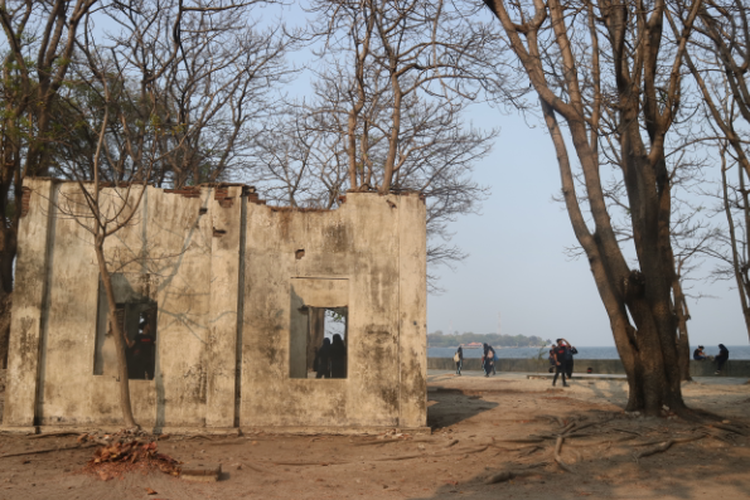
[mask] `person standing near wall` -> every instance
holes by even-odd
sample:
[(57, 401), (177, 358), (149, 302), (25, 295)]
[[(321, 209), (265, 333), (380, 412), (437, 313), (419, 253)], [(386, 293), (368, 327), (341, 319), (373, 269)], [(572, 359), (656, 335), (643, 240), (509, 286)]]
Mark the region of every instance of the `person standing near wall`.
[(129, 378), (136, 379), (152, 380), (154, 376), (155, 339), (151, 331), (151, 327), (149, 323), (144, 323), (140, 326), (141, 330), (132, 341), (128, 341), (127, 344), (130, 348), (131, 353), (129, 369)]
[(330, 353), (331, 365), (331, 378), (346, 378), (347, 366), (347, 358), (346, 347), (340, 334), (334, 334), (333, 337)]
[(316, 373), (316, 378), (331, 378), (331, 357), (330, 359), (331, 341), (329, 338), (324, 338), (321, 346), (318, 350), (314, 362), (314, 366)]
[(463, 346), (459, 345), (455, 354), (454, 355), (454, 360), (456, 364), (456, 374), (460, 376), (463, 363), (463, 352), (462, 347)]

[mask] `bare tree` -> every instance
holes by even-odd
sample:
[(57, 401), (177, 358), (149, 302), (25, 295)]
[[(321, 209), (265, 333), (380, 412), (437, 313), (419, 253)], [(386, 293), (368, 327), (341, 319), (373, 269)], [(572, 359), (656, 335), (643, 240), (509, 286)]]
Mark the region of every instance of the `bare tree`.
[[(159, 186), (179, 187), (232, 179), (239, 166), (245, 162), (250, 140), (257, 133), (258, 123), (273, 115), (278, 109), (271, 90), (291, 74), (286, 68), (284, 56), (293, 40), (278, 26), (261, 29), (253, 19), (250, 5), (263, 2), (212, 2), (210, 6), (199, 2), (192, 5), (174, 0), (157, 4), (146, 1), (117, 4), (92, 19), (92, 23), (103, 25), (98, 34), (99, 56), (110, 74), (122, 75), (122, 80), (109, 83), (119, 98), (108, 105), (118, 107), (128, 118), (110, 123), (108, 134), (109, 140), (122, 140), (123, 136), (139, 137), (131, 143), (135, 147), (146, 146), (161, 157), (146, 180)], [(113, 172), (105, 172), (111, 180), (121, 179), (129, 165), (111, 157)], [(84, 99), (74, 95), (76, 107), (100, 105), (95, 94)], [(87, 173), (73, 170), (74, 162), (67, 171), (79, 176)], [(87, 33), (86, 45), (91, 47), (94, 35)], [(86, 78), (87, 67), (82, 67), (81, 80)]]
[[(727, 251), (712, 249), (709, 253), (723, 261), (729, 273), (735, 280), (747, 331), (750, 339), (750, 247), (748, 243), (750, 208), (745, 180), (750, 173), (750, 159), (748, 155), (748, 146), (750, 139), (750, 90), (747, 84), (747, 75), (750, 68), (750, 20), (745, 3), (739, 0), (706, 0), (699, 13), (696, 31), (686, 62), (701, 94), (706, 111), (707, 121), (713, 125), (712, 130), (704, 140), (713, 143), (721, 161), (722, 207), (728, 226), (727, 234), (718, 234), (714, 240), (720, 242)], [(676, 16), (671, 21), (672, 31), (677, 30), (681, 21)]]
[[(56, 140), (57, 134), (53, 126), (56, 109), (55, 103), (69, 69), (82, 18), (97, 4), (96, 0), (65, 1), (61, 0), (25, 0), (21, 1), (3, 1), (0, 5), (0, 24), (3, 34), (0, 51), (2, 58), (2, 78), (0, 82), (0, 99), (3, 108), (0, 117), (0, 205), (3, 217), (0, 229), (0, 316), (7, 320), (10, 313), (9, 303), (13, 285), (13, 264), (17, 249), (17, 229), (21, 211), (23, 179), (27, 176), (48, 174), (51, 162), (49, 145)], [(4, 321), (5, 327), (0, 333), (0, 353), (6, 352), (9, 321)]]
[[(681, 394), (677, 344), (677, 327), (672, 290), (676, 275), (671, 240), (671, 183), (665, 155), (667, 135), (679, 111), (682, 77), (680, 69), (700, 1), (687, 5), (688, 16), (677, 38), (669, 39), (663, 31), (668, 6), (665, 0), (647, 3), (636, 0), (610, 1), (520, 1), (484, 0), (503, 26), (521, 70), (526, 74), (537, 97), (558, 158), (564, 199), (576, 238), (587, 255), (598, 291), (609, 317), (614, 339), (626, 372), (630, 389), (627, 410), (659, 415), (665, 407), (682, 414), (686, 409)], [(607, 144), (605, 137), (612, 137), (613, 174), (619, 174), (625, 188), (637, 267), (630, 267), (614, 229), (602, 182), (608, 162), (602, 160), (600, 149)], [(578, 198), (573, 166), (579, 163), (585, 198)], [(561, 123), (567, 126), (568, 142)]]
[(353, 189), (366, 185), (385, 193), (393, 187), (399, 171), (412, 155), (430, 147), (420, 140), (419, 125), (410, 113), (422, 106), (421, 120), (444, 113), (452, 120), (484, 87), (499, 88), (502, 78), (493, 62), (497, 61), (498, 35), (482, 23), (468, 22), (472, 12), (463, 12), (451, 3), (416, 1), (340, 1), (318, 0), (310, 9), (319, 16), (313, 29), (323, 37), (324, 47), (319, 53), (324, 70), (319, 71), (315, 89), (318, 100), (315, 106), (319, 112), (331, 115), (327, 126), (342, 138), (341, 150), (348, 161), (349, 187)]
[(336, 206), (348, 190), (417, 191), (425, 195), (428, 211), (429, 263), (449, 263), (465, 256), (459, 249), (449, 246), (448, 223), (461, 214), (473, 213), (488, 191), (471, 179), (473, 165), (490, 151), (496, 131), (483, 131), (461, 121), (468, 106), (488, 89), (499, 90), (502, 76), (498, 70), (498, 33), (471, 18), (478, 6), (462, 2), (468, 13), (450, 2), (356, 1), (317, 1), (312, 3), (311, 10), (317, 17), (312, 26), (316, 58), (311, 87), (312, 95), (290, 106), (289, 113), (271, 126), (275, 133), (263, 135), (252, 175), (272, 201), (323, 208)]

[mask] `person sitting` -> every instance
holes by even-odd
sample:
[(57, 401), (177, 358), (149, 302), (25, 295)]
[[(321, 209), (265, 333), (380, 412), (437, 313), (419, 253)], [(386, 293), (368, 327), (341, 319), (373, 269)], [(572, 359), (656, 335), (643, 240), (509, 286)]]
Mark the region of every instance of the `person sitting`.
[(704, 351), (704, 346), (700, 345), (695, 349), (693, 353), (693, 359), (697, 361), (702, 361), (707, 359), (707, 357)]
[(716, 366), (716, 370), (715, 374), (718, 375), (720, 374), (724, 364), (727, 360), (729, 355), (728, 349), (722, 344), (718, 344), (720, 353), (715, 357)]

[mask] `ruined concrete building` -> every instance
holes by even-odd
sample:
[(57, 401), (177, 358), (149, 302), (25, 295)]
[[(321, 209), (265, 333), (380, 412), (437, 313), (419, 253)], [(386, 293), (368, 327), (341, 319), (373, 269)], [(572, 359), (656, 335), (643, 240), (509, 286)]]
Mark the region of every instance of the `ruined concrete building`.
[[(115, 288), (117, 311), (109, 311), (101, 282), (84, 199), (77, 183), (27, 178), (20, 228), (3, 427), (56, 426), (121, 426), (113, 339), (107, 328), (109, 316), (116, 318), (130, 340), (147, 331), (156, 344), (152, 355), (130, 372), (130, 388), (135, 418), (144, 428), (159, 431), (188, 428), (337, 429), (419, 428), (426, 425), (426, 257), (425, 204), (418, 194), (380, 196), (375, 193), (348, 193), (344, 205), (333, 211), (282, 209), (259, 203), (253, 189), (242, 185), (203, 186), (176, 191), (147, 187), (131, 223), (106, 241), (106, 253)], [(316, 378), (313, 364), (317, 347), (336, 334), (344, 341), (345, 366), (337, 378)], [(101, 206), (116, 208), (127, 188), (105, 188)]]

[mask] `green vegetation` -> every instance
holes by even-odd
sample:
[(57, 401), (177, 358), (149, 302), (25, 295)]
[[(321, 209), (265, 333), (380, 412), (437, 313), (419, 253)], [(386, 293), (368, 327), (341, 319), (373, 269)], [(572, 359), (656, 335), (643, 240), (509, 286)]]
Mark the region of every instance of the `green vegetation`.
[(548, 345), (552, 342), (537, 336), (532, 336), (528, 337), (521, 335), (477, 334), (470, 332), (461, 334), (445, 335), (439, 330), (435, 332), (427, 335), (428, 347), (454, 347), (460, 344), (467, 344), (473, 342), (487, 343), (495, 347), (538, 347)]

